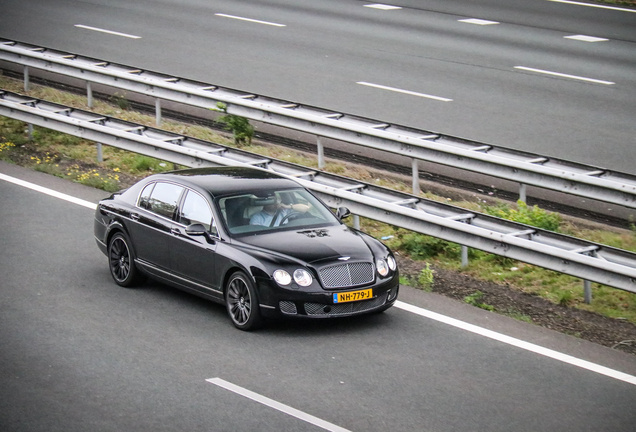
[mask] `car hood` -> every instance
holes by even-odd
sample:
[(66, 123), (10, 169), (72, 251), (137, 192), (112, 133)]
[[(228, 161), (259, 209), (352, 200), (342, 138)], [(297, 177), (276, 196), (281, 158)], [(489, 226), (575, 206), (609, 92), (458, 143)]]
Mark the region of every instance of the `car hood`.
[(373, 255), (362, 234), (345, 226), (308, 229), (303, 229), (296, 231), (287, 231), (257, 235), (241, 238), (241, 242), (260, 249), (264, 249), (287, 255), (310, 264), (317, 264), (341, 258), (348, 257), (352, 260), (361, 260), (373, 262)]

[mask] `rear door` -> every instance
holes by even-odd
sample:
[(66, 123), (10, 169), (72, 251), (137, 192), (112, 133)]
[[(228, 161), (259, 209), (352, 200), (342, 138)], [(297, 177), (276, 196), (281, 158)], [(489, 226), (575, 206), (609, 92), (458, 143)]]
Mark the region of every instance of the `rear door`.
[[(169, 271), (170, 265), (170, 257), (169, 242), (172, 237), (171, 230), (179, 201), (184, 190), (182, 186), (167, 182), (156, 182), (146, 186), (140, 196), (137, 208), (131, 215), (133, 221), (130, 234), (136, 250), (138, 260), (150, 271), (161, 276), (163, 272)], [(163, 271), (158, 273), (153, 267)]]

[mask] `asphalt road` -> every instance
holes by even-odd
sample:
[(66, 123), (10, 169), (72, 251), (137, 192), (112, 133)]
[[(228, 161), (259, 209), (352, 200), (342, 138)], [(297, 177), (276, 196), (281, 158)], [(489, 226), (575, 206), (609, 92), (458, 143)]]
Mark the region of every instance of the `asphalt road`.
[[(383, 10), (366, 7), (367, 2), (326, 0), (212, 1), (193, 0), (133, 1), (3, 0), (0, 4), (0, 36), (229, 87), (448, 134), (628, 172), (636, 173), (633, 163), (636, 102), (636, 13), (545, 0), (475, 1), (405, 0), (390, 3), (403, 9)], [(85, 26), (121, 33), (104, 33)], [(487, 20), (475, 24), (464, 19)]]
[[(404, 310), (396, 307), (378, 316), (320, 322), (274, 322), (258, 332), (244, 333), (233, 328), (223, 307), (151, 281), (138, 289), (122, 289), (111, 281), (105, 257), (97, 249), (92, 234), (93, 210), (0, 179), (0, 430), (5, 431), (231, 431), (309, 431), (332, 430), (369, 431), (629, 431), (636, 422), (636, 360), (628, 355), (406, 287), (401, 292), (402, 305), (411, 305), (514, 337), (594, 363), (580, 367), (545, 355), (543, 348), (535, 352)], [(0, 162), (0, 172), (95, 203), (105, 193)], [(631, 383), (597, 371), (602, 366), (626, 373)], [(237, 392), (251, 391), (269, 400), (257, 402)], [(299, 411), (292, 414), (276, 409), (277, 402)], [(223, 383), (231, 383), (241, 389), (228, 390)]]

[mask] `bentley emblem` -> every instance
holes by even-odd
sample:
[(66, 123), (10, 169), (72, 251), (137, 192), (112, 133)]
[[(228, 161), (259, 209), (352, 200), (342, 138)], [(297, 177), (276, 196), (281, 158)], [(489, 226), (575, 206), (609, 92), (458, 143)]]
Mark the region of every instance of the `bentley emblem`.
[(338, 260), (347, 261), (352, 257), (344, 256), (339, 258), (338, 259)]

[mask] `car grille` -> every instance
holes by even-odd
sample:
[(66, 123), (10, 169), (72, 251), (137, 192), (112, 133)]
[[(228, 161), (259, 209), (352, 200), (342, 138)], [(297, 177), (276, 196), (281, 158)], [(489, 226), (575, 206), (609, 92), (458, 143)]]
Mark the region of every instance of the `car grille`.
[(286, 314), (290, 314), (294, 315), (297, 314), (297, 309), (295, 303), (290, 301), (281, 301), (280, 300), (279, 305), (281, 312), (285, 313)]
[(342, 316), (349, 315), (373, 309), (381, 306), (386, 303), (387, 293), (382, 294), (382, 295), (372, 299), (361, 301), (329, 305), (314, 303), (305, 303), (304, 305), (305, 311), (308, 316)]
[(345, 288), (361, 285), (373, 282), (374, 278), (374, 268), (372, 263), (368, 262), (353, 262), (334, 265), (323, 268), (318, 271), (324, 288), (330, 289)]

